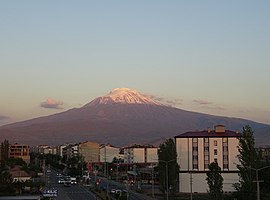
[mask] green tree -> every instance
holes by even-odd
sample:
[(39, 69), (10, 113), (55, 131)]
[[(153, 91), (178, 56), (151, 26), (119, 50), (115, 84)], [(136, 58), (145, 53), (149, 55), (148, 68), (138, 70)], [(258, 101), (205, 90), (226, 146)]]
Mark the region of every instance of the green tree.
[(12, 179), (11, 174), (8, 173), (8, 171), (3, 171), (1, 172), (0, 173), (0, 196), (3, 195), (7, 195), (14, 194), (15, 192), (12, 181), (14, 180)]
[(179, 168), (179, 166), (177, 163), (177, 156), (176, 147), (175, 143), (173, 139), (167, 139), (164, 143), (159, 146), (158, 155), (159, 162), (158, 163), (158, 174), (160, 185), (161, 190), (164, 194), (167, 193), (167, 185), (169, 189), (169, 194), (170, 192), (175, 193), (178, 189)]
[(1, 164), (2, 166), (7, 165), (8, 160), (9, 156), (9, 144), (8, 140), (5, 139), (4, 142), (1, 142), (1, 157), (0, 155), (1, 159)]
[(221, 174), (221, 169), (218, 164), (217, 162), (211, 162), (209, 166), (209, 171), (207, 172), (207, 176), (206, 180), (209, 187), (208, 194), (209, 192), (210, 198), (212, 200), (218, 200), (222, 199), (223, 189), (223, 178)]
[(253, 134), (253, 131), (251, 127), (247, 125), (247, 126), (243, 127), (242, 137), (240, 137), (239, 142), (239, 153), (238, 158), (240, 163), (241, 164), (236, 167), (239, 169), (239, 184), (235, 184), (235, 187), (238, 193), (238, 198), (247, 200), (251, 200), (256, 199), (256, 190), (255, 185), (253, 181), (255, 177), (254, 173), (256, 173), (251, 168), (255, 169), (259, 168), (260, 158), (259, 160), (259, 155), (255, 148), (255, 142)]

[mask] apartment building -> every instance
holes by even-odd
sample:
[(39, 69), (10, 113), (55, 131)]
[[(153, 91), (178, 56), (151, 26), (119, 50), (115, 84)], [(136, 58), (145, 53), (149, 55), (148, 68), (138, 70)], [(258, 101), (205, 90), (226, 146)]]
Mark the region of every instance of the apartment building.
[(85, 162), (90, 163), (95, 163), (99, 162), (100, 155), (99, 152), (99, 147), (100, 145), (98, 143), (89, 141), (85, 141), (87, 142), (80, 143), (78, 146), (78, 151), (79, 155), (83, 156)]
[(177, 161), (180, 167), (179, 176), (179, 191), (184, 193), (189, 192), (205, 193), (208, 189), (206, 178), (206, 173), (208, 170), (209, 164), (213, 162), (217, 162), (220, 167), (222, 172), (223, 182), (223, 188), (224, 192), (230, 192), (235, 190), (232, 184), (239, 182), (238, 172), (239, 172), (236, 166), (239, 162), (237, 155), (239, 154), (238, 150), (239, 138), (241, 136), (238, 132), (226, 130), (224, 125), (216, 125), (213, 131), (209, 129), (202, 131), (192, 131), (181, 134), (175, 137), (176, 146), (177, 154)]
[(107, 162), (111, 163), (112, 162), (114, 158), (121, 159), (124, 157), (120, 154), (120, 149), (119, 147), (115, 147), (110, 144), (103, 144), (101, 145), (100, 146), (100, 162)]
[(11, 144), (9, 147), (9, 158), (21, 158), (23, 160), (28, 164), (30, 163), (30, 154), (29, 156), (30, 149), (29, 145), (24, 145), (16, 143), (15, 144)]
[(158, 153), (158, 148), (150, 145), (132, 145), (134, 146), (126, 147), (124, 149), (124, 163), (132, 164), (133, 163), (157, 163), (158, 161), (158, 156), (157, 151)]

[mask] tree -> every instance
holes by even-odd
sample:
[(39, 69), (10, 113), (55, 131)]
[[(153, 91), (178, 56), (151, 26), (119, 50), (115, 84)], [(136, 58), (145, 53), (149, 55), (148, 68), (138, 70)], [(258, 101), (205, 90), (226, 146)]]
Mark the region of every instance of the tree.
[(209, 189), (208, 194), (209, 192), (210, 198), (212, 200), (218, 200), (222, 199), (223, 187), (223, 178), (221, 174), (221, 168), (219, 167), (217, 162), (211, 162), (209, 166), (209, 170), (207, 173), (207, 178), (206, 178)]
[[(176, 147), (175, 142), (171, 139), (167, 139), (164, 143), (159, 146), (158, 155), (159, 160), (158, 165), (158, 173), (161, 190), (162, 190), (164, 194), (168, 191), (165, 190), (167, 190), (167, 186), (169, 187), (169, 191), (172, 191), (174, 194), (178, 189), (179, 165), (177, 163), (177, 158)], [(168, 179), (168, 184), (167, 182)]]
[(4, 166), (2, 165), (7, 165), (8, 160), (9, 156), (9, 144), (8, 140), (5, 139), (4, 142), (1, 142), (1, 151), (0, 149), (1, 153), (1, 157), (0, 155), (1, 161), (1, 165)]
[(13, 180), (11, 176), (12, 175), (7, 172), (9, 171), (1, 171), (0, 174), (0, 196), (5, 195), (9, 195), (14, 193), (15, 191), (13, 185)]
[(255, 185), (253, 182), (255, 175), (254, 176), (255, 171), (250, 168), (254, 169), (259, 168), (259, 155), (256, 150), (255, 147), (255, 142), (252, 129), (251, 127), (247, 125), (247, 126), (243, 127), (242, 137), (240, 137), (239, 142), (239, 153), (238, 158), (240, 163), (241, 164), (236, 166), (239, 170), (239, 184), (235, 184), (235, 187), (238, 193), (239, 198), (241, 198), (247, 200), (251, 200), (256, 199), (256, 190)]

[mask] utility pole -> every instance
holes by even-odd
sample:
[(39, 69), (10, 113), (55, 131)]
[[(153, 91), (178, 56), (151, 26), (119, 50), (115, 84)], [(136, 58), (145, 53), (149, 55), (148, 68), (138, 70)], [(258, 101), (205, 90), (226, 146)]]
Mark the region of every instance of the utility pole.
[(194, 199), (193, 198), (193, 194), (191, 193), (193, 193), (192, 189), (193, 185), (192, 187), (193, 182), (192, 178), (192, 174), (190, 171), (190, 200)]
[(167, 161), (163, 160), (159, 160), (160, 162), (164, 162), (166, 165), (166, 200), (169, 200), (169, 180), (168, 175), (169, 177), (168, 168), (168, 163), (173, 162), (171, 161), (176, 161), (176, 159), (174, 159)]
[(169, 177), (168, 172), (168, 162), (166, 162), (166, 179), (167, 177), (166, 182), (166, 191), (167, 195), (166, 193), (167, 199), (168, 200), (169, 199), (168, 194), (169, 196), (169, 192), (168, 187), (169, 189), (168, 184), (169, 186), (168, 179), (168, 175)]
[(259, 183), (262, 182), (263, 182), (263, 180), (259, 181), (258, 178), (258, 171), (262, 170), (263, 169), (269, 168), (270, 166), (270, 165), (268, 166), (256, 169), (255, 168), (247, 167), (253, 170), (255, 170), (256, 174), (256, 181), (252, 181), (255, 182), (256, 182), (257, 188), (257, 200), (260, 200), (260, 187)]
[(106, 184), (106, 194), (108, 198), (108, 168), (107, 161), (106, 148), (107, 144), (105, 144), (105, 149), (104, 154), (105, 152), (105, 170)]
[(151, 163), (152, 171), (152, 196), (154, 199), (154, 167), (153, 163)]

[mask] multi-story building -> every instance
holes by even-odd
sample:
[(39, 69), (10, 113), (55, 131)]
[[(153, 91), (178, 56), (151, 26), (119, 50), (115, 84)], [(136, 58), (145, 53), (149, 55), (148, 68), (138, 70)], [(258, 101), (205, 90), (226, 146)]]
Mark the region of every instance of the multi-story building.
[(85, 141), (87, 142), (80, 143), (78, 146), (78, 153), (83, 157), (85, 162), (91, 163), (95, 163), (99, 162), (99, 144), (95, 142)]
[(238, 132), (227, 130), (225, 130), (225, 126), (221, 125), (217, 125), (214, 130), (194, 131), (187, 132), (179, 135), (175, 137), (177, 156), (177, 161), (180, 167), (179, 176), (179, 191), (182, 192), (192, 192), (190, 191), (201, 193), (207, 192), (208, 188), (206, 180), (206, 173), (208, 170), (209, 164), (216, 161), (221, 168), (221, 173), (224, 180), (223, 183), (223, 192), (230, 192), (235, 190), (232, 184), (239, 182), (238, 172), (239, 172), (236, 166), (239, 162), (237, 155), (239, 154), (238, 150), (239, 138), (241, 136)]
[(57, 148), (57, 155), (60, 155), (61, 157), (66, 156), (66, 151), (65, 147), (69, 145), (65, 144), (62, 144), (64, 145), (59, 145)]
[(36, 148), (38, 148), (38, 152), (42, 154), (55, 154), (53, 155), (57, 154), (57, 147), (51, 147), (47, 145), (40, 145)]
[(256, 149), (259, 153), (260, 154), (263, 161), (268, 162), (270, 161), (270, 146), (266, 145), (262, 145), (264, 146), (257, 146)]
[(123, 158), (123, 156), (119, 154), (120, 150), (120, 148), (112, 146), (111, 144), (102, 144), (104, 145), (100, 145), (100, 162), (107, 162), (111, 163), (112, 162), (114, 158), (119, 159)]
[(16, 143), (14, 144), (9, 146), (9, 158), (20, 158), (28, 164), (30, 163), (30, 154), (29, 156), (30, 149), (29, 145), (24, 145)]
[(149, 146), (136, 145), (132, 146), (124, 148), (124, 163), (132, 164), (133, 163), (147, 163), (158, 162), (158, 155), (157, 153), (158, 149), (159, 148), (148, 145)]
[(71, 144), (65, 147), (66, 151), (67, 158), (72, 158), (70, 157), (78, 156), (78, 149), (79, 145), (77, 144)]

